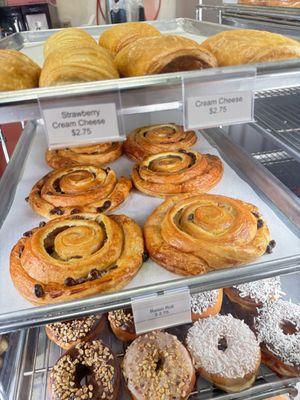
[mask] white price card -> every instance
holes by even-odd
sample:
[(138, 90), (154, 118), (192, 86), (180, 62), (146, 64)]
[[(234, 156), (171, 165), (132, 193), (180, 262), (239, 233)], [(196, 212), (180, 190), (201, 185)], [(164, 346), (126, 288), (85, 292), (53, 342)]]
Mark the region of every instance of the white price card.
[(139, 297), (132, 299), (132, 307), (136, 332), (139, 334), (157, 329), (161, 329), (182, 324), (191, 322), (191, 302), (190, 293), (188, 288), (182, 288), (180, 289), (166, 291), (162, 294)]

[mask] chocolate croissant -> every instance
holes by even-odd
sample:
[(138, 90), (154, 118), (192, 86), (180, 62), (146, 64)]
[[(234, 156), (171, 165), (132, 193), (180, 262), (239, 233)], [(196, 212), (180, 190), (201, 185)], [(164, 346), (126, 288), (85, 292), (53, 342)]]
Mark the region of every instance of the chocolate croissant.
[(33, 88), (38, 87), (39, 78), (41, 70), (39, 66), (27, 56), (18, 51), (14, 50), (4, 49), (0, 49), (0, 91), (6, 91), (19, 90)]
[(161, 153), (147, 157), (133, 168), (132, 175), (133, 182), (136, 188), (147, 195), (159, 197), (166, 197), (183, 193), (203, 193), (208, 191), (218, 183), (223, 174), (223, 165), (219, 157), (207, 154), (202, 154), (198, 152), (182, 150), (178, 152), (169, 152)]
[(117, 54), (115, 59), (116, 65), (120, 75), (126, 77), (147, 75), (181, 71), (195, 70), (213, 67), (217, 67), (217, 60), (213, 54), (193, 40), (181, 36), (169, 35), (162, 35), (160, 36), (147, 37), (136, 40), (125, 47)]
[(78, 165), (91, 165), (99, 167), (114, 161), (120, 157), (122, 153), (122, 144), (118, 142), (110, 142), (93, 145), (84, 146), (73, 148), (67, 148), (56, 150), (48, 150), (46, 153), (46, 161), (49, 166), (54, 169)]
[(171, 271), (183, 275), (197, 275), (213, 270), (241, 265), (253, 261), (269, 251), (270, 235), (266, 224), (255, 206), (229, 197), (209, 194), (197, 195), (186, 194), (172, 197), (157, 207), (147, 220), (144, 227), (145, 244), (151, 258), (159, 264)]
[(231, 31), (225, 31), (212, 36), (202, 43), (202, 46), (215, 55), (218, 62), (219, 66), (227, 66), (276, 61), (300, 57), (300, 43), (297, 41), (278, 34), (264, 31), (252, 30), (235, 30)]
[(118, 179), (114, 171), (108, 167), (104, 168), (89, 166), (73, 166), (75, 167), (62, 168), (52, 171), (41, 179), (33, 186), (28, 199), (30, 205), (34, 211), (43, 216), (50, 219), (65, 215), (70, 215), (82, 212), (97, 212), (112, 211), (125, 201), (128, 196), (132, 186), (131, 180), (124, 177)]
[(41, 223), (39, 227), (25, 233), (12, 250), (10, 260), (10, 272), (14, 285), (22, 296), (34, 304), (47, 304), (87, 297), (99, 293), (117, 290), (129, 282), (138, 271), (142, 263), (144, 248), (142, 232), (138, 225), (131, 219), (124, 215), (108, 216), (104, 214), (85, 213), (55, 219), (47, 223)]
[(99, 44), (109, 50), (114, 57), (115, 55), (127, 45), (141, 38), (146, 37), (159, 36), (162, 34), (156, 28), (146, 23), (142, 22), (129, 22), (121, 24), (117, 24), (110, 28), (104, 31), (101, 35), (99, 39)]
[(160, 124), (142, 127), (134, 130), (128, 136), (123, 145), (123, 150), (128, 157), (135, 161), (142, 161), (145, 157), (156, 154), (169, 151), (187, 150), (196, 143), (197, 139), (196, 133), (193, 131), (184, 131), (183, 126), (172, 123), (168, 123), (166, 124)]

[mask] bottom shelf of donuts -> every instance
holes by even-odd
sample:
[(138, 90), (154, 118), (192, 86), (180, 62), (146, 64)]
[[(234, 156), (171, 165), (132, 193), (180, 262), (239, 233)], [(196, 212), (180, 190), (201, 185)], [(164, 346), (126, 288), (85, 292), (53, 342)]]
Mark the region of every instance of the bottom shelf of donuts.
[[(125, 400), (134, 399), (173, 400), (232, 399), (236, 398), (264, 399), (284, 394), (280, 399), (298, 399), (296, 385), (299, 380), (300, 318), (298, 293), (299, 274), (263, 280), (240, 285), (224, 290), (220, 289), (193, 296), (191, 305), (194, 324), (184, 324), (161, 331), (151, 332), (136, 338), (131, 311), (118, 311), (71, 321), (28, 329), (19, 361), (19, 370), (14, 391), (8, 399), (29, 400), (64, 399), (75, 400), (96, 399)], [(282, 352), (286, 370), (285, 377), (281, 377), (265, 366), (263, 351), (261, 364), (259, 344), (252, 330), (257, 330), (259, 325), (260, 334), (273, 341), (270, 345)], [(243, 378), (238, 381), (232, 376), (240, 371)], [(189, 353), (192, 355), (194, 365), (200, 374), (195, 378), (195, 371)], [(214, 381), (218, 387), (211, 383), (211, 375), (220, 375)], [(224, 370), (228, 371), (227, 380), (221, 375)], [(202, 372), (196, 363), (202, 362)], [(250, 316), (259, 313), (257, 319)], [(291, 361), (295, 365), (291, 371)], [(226, 385), (225, 390), (221, 390), (222, 385)]]

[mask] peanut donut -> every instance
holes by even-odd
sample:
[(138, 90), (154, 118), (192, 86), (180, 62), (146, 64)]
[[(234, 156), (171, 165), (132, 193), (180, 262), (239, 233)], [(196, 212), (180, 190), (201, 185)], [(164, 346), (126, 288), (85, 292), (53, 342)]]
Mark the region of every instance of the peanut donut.
[(111, 328), (116, 337), (120, 340), (125, 342), (129, 341), (133, 341), (137, 336), (135, 329), (133, 314), (131, 309), (119, 309), (121, 310), (116, 310), (108, 313), (108, 319), (110, 323)]
[(134, 400), (182, 400), (187, 399), (194, 387), (195, 381), (195, 373), (190, 356), (185, 348), (176, 337), (164, 332), (156, 331), (138, 337), (128, 348), (124, 357), (123, 368), (123, 372), (130, 394)]
[(271, 369), (279, 375), (289, 377), (300, 376), (300, 306), (281, 299), (272, 303), (267, 303), (260, 311), (258, 316), (255, 320), (255, 327), (258, 339), (261, 343), (262, 361), (267, 367)]
[(191, 301), (192, 321), (194, 322), (200, 319), (215, 315), (219, 313), (222, 305), (223, 295), (223, 289), (218, 289), (199, 293), (191, 297)]
[(246, 324), (242, 321), (234, 318), (230, 315), (219, 315), (213, 317), (199, 320), (189, 329), (187, 337), (187, 347), (193, 359), (196, 370), (200, 375), (226, 392), (237, 392), (247, 389), (254, 383), (261, 360), (260, 348), (254, 334)]

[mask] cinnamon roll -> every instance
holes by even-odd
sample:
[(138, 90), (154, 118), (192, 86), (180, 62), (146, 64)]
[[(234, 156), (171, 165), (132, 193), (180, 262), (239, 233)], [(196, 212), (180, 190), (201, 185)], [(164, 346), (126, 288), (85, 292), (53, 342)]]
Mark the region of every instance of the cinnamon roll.
[(82, 212), (97, 212), (112, 211), (125, 201), (128, 196), (132, 186), (131, 180), (124, 177), (117, 178), (115, 172), (108, 167), (104, 168), (89, 166), (75, 166), (67, 168), (60, 168), (49, 173), (37, 182), (32, 189), (29, 196), (29, 203), (34, 211), (47, 218), (56, 218), (57, 216), (70, 215)]
[(200, 193), (207, 192), (217, 184), (223, 175), (223, 165), (219, 157), (207, 154), (202, 154), (198, 152), (181, 150), (177, 152), (171, 152), (161, 153), (147, 157), (133, 168), (132, 175), (133, 182), (136, 188), (147, 195), (159, 197), (166, 197), (177, 194), (186, 193)]
[(123, 147), (124, 152), (127, 156), (135, 161), (142, 161), (145, 157), (163, 152), (183, 150), (187, 150), (196, 143), (197, 137), (194, 131), (184, 131), (183, 126), (172, 123), (160, 124), (142, 127), (134, 130), (128, 136), (126, 141), (124, 142)]
[(40, 227), (24, 233), (22, 237), (12, 249), (10, 260), (10, 272), (12, 280), (19, 293), (33, 304), (47, 304), (72, 300), (119, 289), (128, 283), (137, 272), (142, 264), (144, 249), (142, 231), (134, 221), (125, 215), (116, 215), (108, 216), (104, 214), (86, 213), (57, 218), (46, 223), (41, 223)]
[(77, 147), (73, 148), (67, 148), (56, 150), (48, 150), (46, 153), (46, 162), (50, 167), (55, 169), (64, 167), (68, 167), (76, 165), (91, 165), (99, 167), (112, 162), (119, 158), (122, 154), (122, 144), (118, 142), (107, 142), (109, 143), (104, 143), (86, 146)]
[(269, 230), (261, 216), (259, 225), (257, 219), (253, 214), (258, 212), (257, 208), (253, 205), (239, 200), (224, 196), (206, 194), (202, 195), (188, 195), (174, 196), (162, 203), (148, 218), (144, 227), (145, 243), (150, 256), (156, 262), (172, 272), (183, 275), (195, 275), (222, 268), (236, 266), (251, 262), (265, 253), (268, 249), (270, 238)]
[(0, 49), (0, 91), (9, 91), (26, 89), (38, 87), (39, 83), (39, 77), (41, 72), (41, 68), (33, 61), (27, 56), (18, 51), (9, 49)]

